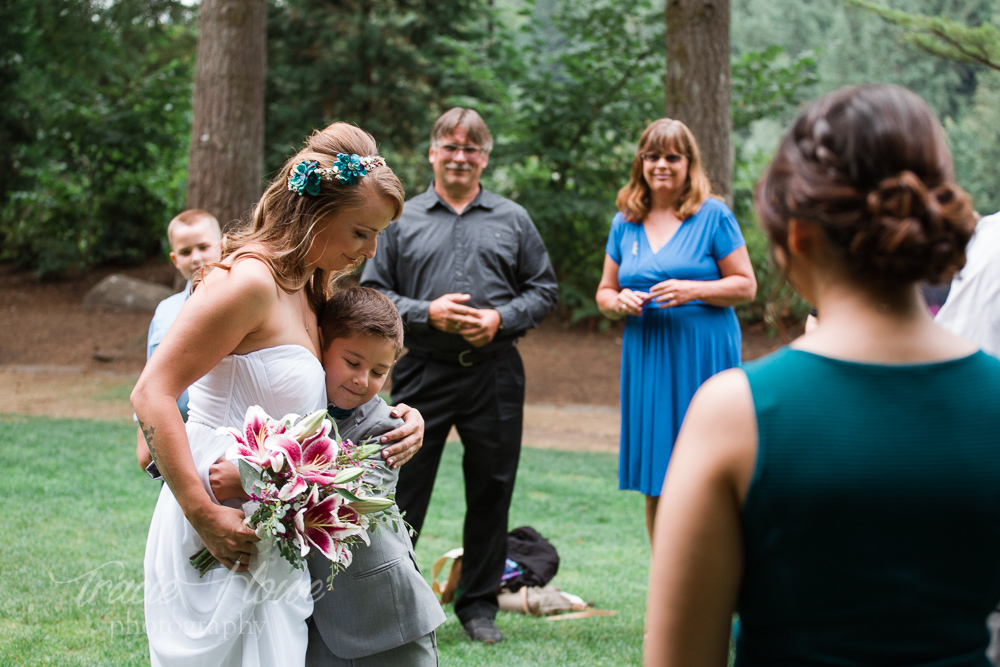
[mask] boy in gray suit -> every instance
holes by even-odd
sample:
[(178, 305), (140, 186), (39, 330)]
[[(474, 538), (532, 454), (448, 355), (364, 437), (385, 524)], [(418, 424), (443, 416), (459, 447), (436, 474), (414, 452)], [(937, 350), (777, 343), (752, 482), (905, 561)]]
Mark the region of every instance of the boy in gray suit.
[[(326, 590), (331, 564), (320, 555), (308, 559), (313, 585), (315, 607), (309, 625), (306, 667), (435, 667), (439, 664), (434, 629), (446, 620), (440, 604), (417, 568), (412, 543), (406, 529), (400, 525), (397, 530), (380, 522), (370, 534), (370, 547), (358, 542), (352, 548), (353, 560), (350, 566), (335, 576), (333, 590)], [(402, 424), (378, 394), (403, 347), (403, 324), (393, 303), (380, 292), (363, 286), (336, 290), (318, 317), (323, 341), (322, 361), (325, 370), (329, 414), (336, 422), (340, 437), (356, 443), (377, 442), (380, 436)], [(373, 495), (384, 497), (394, 494), (398, 475), (377, 452), (369, 459), (375, 468), (366, 476), (375, 489)], [(244, 496), (235, 466), (220, 468), (210, 480), (217, 499)]]
[[(314, 582), (315, 610), (309, 622), (309, 641), (306, 661), (307, 667), (329, 667), (436, 666), (438, 660), (434, 629), (446, 620), (440, 604), (417, 569), (412, 544), (406, 528), (382, 524), (370, 534), (371, 546), (359, 544), (352, 548), (353, 563), (333, 579), (334, 590), (327, 590), (325, 584), (330, 572), (330, 562), (318, 556), (308, 560)], [(357, 444), (372, 441), (401, 424), (378, 394), (403, 347), (403, 325), (393, 303), (378, 291), (358, 286), (336, 291), (318, 317), (324, 344), (323, 356), (330, 416), (336, 421), (340, 436)], [(378, 452), (369, 459), (376, 465), (368, 478), (383, 496), (394, 495), (398, 472), (389, 468)]]

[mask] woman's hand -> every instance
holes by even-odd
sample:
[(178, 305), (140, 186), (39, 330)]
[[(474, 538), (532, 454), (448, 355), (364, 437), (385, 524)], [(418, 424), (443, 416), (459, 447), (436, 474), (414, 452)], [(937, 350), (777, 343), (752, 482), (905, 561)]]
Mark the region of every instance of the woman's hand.
[(381, 443), (395, 442), (392, 446), (382, 450), (382, 455), (389, 467), (395, 469), (406, 462), (415, 455), (422, 445), (424, 434), (424, 420), (418, 410), (401, 403), (393, 407), (392, 416), (404, 419), (404, 425), (383, 435), (380, 439)]
[(659, 308), (668, 308), (681, 305), (701, 298), (700, 289), (706, 281), (694, 281), (670, 279), (665, 281), (658, 283), (651, 288), (650, 293), (653, 302), (657, 304)]
[(248, 500), (249, 498), (241, 484), (238, 467), (221, 456), (209, 469), (209, 480), (213, 494), (220, 503), (231, 499)]
[(197, 513), (187, 516), (188, 521), (192, 524), (207, 549), (229, 570), (247, 571), (253, 550), (253, 543), (259, 539), (251, 528), (245, 525), (243, 511), (214, 504)]
[(618, 293), (616, 300), (616, 311), (623, 316), (641, 316), (643, 307), (651, 299), (651, 294), (646, 292), (636, 291), (627, 288), (623, 288)]
[(709, 305), (719, 307), (730, 307), (752, 301), (755, 297), (757, 285), (753, 270), (746, 247), (742, 246), (716, 262), (721, 277), (716, 280), (694, 281), (670, 279), (657, 284), (649, 291), (659, 308), (669, 308), (698, 300)]
[(595, 298), (598, 307), (605, 316), (613, 320), (618, 320), (629, 315), (636, 316), (641, 316), (643, 306), (650, 301), (650, 296), (647, 292), (634, 291), (628, 288), (622, 289), (617, 277), (619, 267), (610, 256), (606, 255), (602, 276)]

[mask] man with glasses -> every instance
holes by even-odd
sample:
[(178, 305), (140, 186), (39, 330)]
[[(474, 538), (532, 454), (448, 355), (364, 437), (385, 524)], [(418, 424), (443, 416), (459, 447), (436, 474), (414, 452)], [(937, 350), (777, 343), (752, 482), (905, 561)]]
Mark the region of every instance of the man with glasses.
[(521, 446), (525, 373), (514, 343), (552, 311), (557, 301), (557, 282), (543, 242), (526, 211), (516, 203), (485, 190), (479, 183), (494, 142), (482, 118), (474, 110), (455, 108), (442, 115), (433, 126), (429, 156), (435, 179), (426, 192), (406, 202), (401, 218), (383, 233), (375, 258), (366, 264), (361, 282), (385, 293), (396, 305), (406, 326), (405, 341), (408, 352), (392, 369), (392, 398), (417, 408), (426, 420), (423, 448), (400, 471), (396, 501), (415, 531), (421, 532), (446, 438), (454, 424), (462, 441), (466, 504), (461, 572), (455, 611), (471, 640), (492, 644), (503, 639), (493, 620), (498, 609), (496, 594), (506, 563), (508, 514)]

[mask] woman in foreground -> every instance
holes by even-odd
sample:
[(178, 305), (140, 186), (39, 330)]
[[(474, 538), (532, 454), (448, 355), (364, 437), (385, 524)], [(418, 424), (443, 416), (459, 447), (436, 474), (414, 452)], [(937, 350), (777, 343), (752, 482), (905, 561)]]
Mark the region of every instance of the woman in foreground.
[(918, 280), (940, 282), (961, 266), (975, 220), (966, 195), (956, 186), (941, 127), (917, 95), (890, 85), (840, 89), (814, 102), (796, 119), (756, 191), (756, 206), (777, 258), (794, 287), (822, 313), (818, 329), (765, 358), (716, 376), (695, 396), (678, 440), (656, 525), (648, 607), (647, 665), (726, 665), (732, 612), (741, 614), (736, 665), (987, 665), (985, 620), (1000, 594), (1000, 362), (934, 324), (919, 295)]
[[(401, 214), (403, 187), (378, 154), (373, 137), (352, 125), (336, 123), (310, 137), (305, 147), (286, 164), (254, 209), (253, 224), (230, 240), (220, 267), (205, 276), (184, 306), (172, 328), (144, 370), (131, 397), (152, 457), (165, 481), (152, 518), (145, 556), (145, 620), (152, 665), (223, 666), (303, 665), (307, 636), (306, 620), (313, 610), (308, 570), (294, 570), (276, 553), (262, 564), (254, 550), (255, 533), (243, 523), (243, 511), (219, 504), (211, 494), (209, 468), (227, 450), (233, 439), (215, 432), (220, 427), (242, 428), (247, 408), (257, 404), (275, 419), (290, 413), (304, 415), (327, 406), (316, 310), (330, 294), (330, 275), (375, 254), (377, 234)], [(200, 578), (188, 559), (205, 545), (223, 565)], [(190, 385), (189, 419), (185, 429), (174, 400)], [(418, 422), (385, 435), (390, 440), (416, 427), (418, 442), (422, 429)], [(413, 454), (395, 448), (390, 465)], [(254, 558), (254, 575), (246, 571)]]

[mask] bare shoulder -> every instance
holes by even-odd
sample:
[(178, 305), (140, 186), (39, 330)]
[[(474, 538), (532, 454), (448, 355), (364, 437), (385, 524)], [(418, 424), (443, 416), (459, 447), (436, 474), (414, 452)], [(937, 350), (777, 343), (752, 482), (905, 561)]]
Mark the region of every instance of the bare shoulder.
[(685, 456), (700, 459), (702, 465), (714, 470), (731, 481), (741, 499), (745, 496), (756, 460), (758, 438), (756, 416), (750, 385), (743, 369), (733, 368), (717, 374), (704, 383), (691, 401), (676, 446)]
[(939, 324), (935, 324), (935, 335), (940, 338), (940, 344), (944, 352), (944, 355), (948, 357), (962, 357), (970, 355), (981, 349), (976, 344), (961, 336), (945, 328)]
[(694, 418), (701, 420), (705, 420), (723, 429), (746, 427), (756, 428), (756, 422), (753, 401), (749, 382), (744, 371), (738, 368), (732, 368), (717, 374), (704, 383), (692, 400), (686, 419)]
[(216, 291), (223, 292), (226, 296), (261, 306), (277, 300), (279, 291), (272, 272), (266, 263), (258, 258), (250, 255), (237, 255), (231, 262), (228, 268), (217, 268), (208, 273), (202, 283), (207, 292)]

